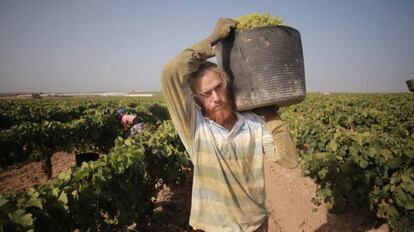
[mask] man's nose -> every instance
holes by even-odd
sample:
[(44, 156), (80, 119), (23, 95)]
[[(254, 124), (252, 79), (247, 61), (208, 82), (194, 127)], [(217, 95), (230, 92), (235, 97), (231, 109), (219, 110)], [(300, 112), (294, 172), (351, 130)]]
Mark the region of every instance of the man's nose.
[(214, 102), (218, 102), (222, 100), (221, 99), (218, 93), (216, 93), (218, 92), (213, 90), (212, 93), (211, 97)]

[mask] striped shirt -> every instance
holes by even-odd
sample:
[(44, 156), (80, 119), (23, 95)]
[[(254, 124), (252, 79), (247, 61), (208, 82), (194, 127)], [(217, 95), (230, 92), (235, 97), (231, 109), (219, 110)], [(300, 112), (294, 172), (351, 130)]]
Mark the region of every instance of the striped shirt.
[(268, 146), (272, 146), (272, 136), (268, 133), (264, 133), (263, 120), (255, 114), (248, 112), (242, 114), (236, 113), (238, 120), (230, 131), (226, 129), (207, 118), (202, 116), (200, 110), (197, 111), (193, 148), (189, 154), (194, 165), (194, 174), (190, 223), (195, 229), (202, 229), (206, 231), (253, 231), (260, 226), (267, 216), (265, 204), (263, 157), (264, 140)]
[(192, 198), (190, 224), (193, 228), (208, 231), (254, 231), (267, 219), (267, 211), (265, 205), (264, 172), (264, 153), (271, 158), (278, 152), (272, 142), (272, 135), (265, 130), (263, 119), (252, 112), (236, 113), (238, 120), (230, 131), (203, 116), (200, 109), (194, 101), (187, 83), (187, 79), (192, 72), (196, 70), (201, 62), (214, 55), (213, 49), (205, 39), (190, 48), (186, 49), (164, 67), (161, 82), (163, 94), (173, 122), (180, 137), (184, 144), (194, 166)]

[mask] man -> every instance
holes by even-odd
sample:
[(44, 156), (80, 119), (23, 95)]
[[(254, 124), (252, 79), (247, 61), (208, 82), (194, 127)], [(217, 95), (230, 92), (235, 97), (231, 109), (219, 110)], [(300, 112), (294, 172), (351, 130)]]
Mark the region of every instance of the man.
[(193, 228), (208, 231), (261, 231), (265, 230), (268, 213), (265, 206), (264, 171), (264, 155), (284, 166), (294, 168), (297, 164), (297, 156), (295, 147), (286, 125), (281, 122), (277, 115), (276, 107), (264, 108), (255, 111), (263, 117), (249, 111), (241, 113), (234, 111), (229, 89), (229, 82), (224, 72), (214, 64), (206, 60), (214, 55), (213, 46), (219, 41), (227, 37), (231, 29), (235, 27), (237, 22), (231, 19), (219, 19), (213, 32), (208, 38), (183, 51), (164, 67), (162, 74), (162, 90), (173, 122), (194, 166), (190, 224)]
[(124, 130), (124, 137), (127, 138), (143, 130), (144, 128), (144, 124), (137, 115), (126, 114), (126, 110), (122, 108), (116, 112), (116, 116), (117, 118), (120, 122)]

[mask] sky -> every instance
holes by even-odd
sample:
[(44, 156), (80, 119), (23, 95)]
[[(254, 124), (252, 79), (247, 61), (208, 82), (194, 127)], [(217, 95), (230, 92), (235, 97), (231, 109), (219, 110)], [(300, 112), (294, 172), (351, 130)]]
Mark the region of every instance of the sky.
[(286, 23), (300, 31), (304, 55), (306, 88), (308, 92), (408, 92), (405, 80), (414, 79), (414, 0), (312, 0), (243, 0), (176, 1), (104, 0), (0, 0), (0, 92), (80, 92), (103, 91), (160, 91), (160, 74), (164, 65), (182, 50), (207, 37), (213, 31), (217, 18), (226, 17), (235, 18), (246, 14), (267, 12), (272, 15), (282, 17)]

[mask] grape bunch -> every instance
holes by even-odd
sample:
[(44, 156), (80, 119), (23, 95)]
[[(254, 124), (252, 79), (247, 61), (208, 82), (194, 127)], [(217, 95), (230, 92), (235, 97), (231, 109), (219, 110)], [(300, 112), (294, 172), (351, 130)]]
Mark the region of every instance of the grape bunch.
[(285, 25), (282, 18), (278, 16), (272, 16), (268, 13), (262, 13), (264, 14), (256, 13), (251, 13), (253, 14), (248, 14), (241, 16), (235, 19), (239, 22), (236, 29), (239, 30), (252, 29), (266, 26), (279, 25)]

